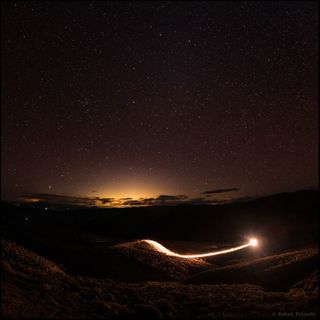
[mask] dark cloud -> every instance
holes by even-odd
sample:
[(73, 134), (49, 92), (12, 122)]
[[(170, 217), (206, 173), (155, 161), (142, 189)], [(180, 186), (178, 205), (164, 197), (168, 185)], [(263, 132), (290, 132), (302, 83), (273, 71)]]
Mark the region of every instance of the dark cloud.
[(205, 191), (200, 194), (212, 194), (223, 193), (235, 191), (239, 191), (239, 188), (233, 187), (233, 188), (217, 189), (206, 191)]
[(126, 201), (122, 204), (128, 206), (137, 206), (150, 205), (143, 202), (145, 201), (141, 200), (128, 200), (130, 201)]
[(154, 198), (143, 198), (143, 201), (148, 202), (154, 201), (156, 199)]
[(159, 195), (156, 199), (156, 200), (163, 201), (177, 201), (184, 200), (188, 199), (188, 196), (184, 195)]
[(89, 197), (82, 197), (70, 196), (55, 194), (40, 193), (36, 193), (34, 194), (26, 194), (22, 196), (22, 200), (29, 201), (42, 202), (54, 204), (78, 205), (83, 206), (92, 206), (99, 205), (99, 203), (104, 204), (110, 203), (115, 199), (111, 198)]
[(184, 204), (191, 205), (212, 205), (221, 203), (225, 202), (229, 202), (229, 200), (211, 199), (199, 197), (197, 198), (192, 198), (184, 202)]
[(114, 198), (99, 198), (99, 196), (96, 200), (101, 202), (103, 204), (112, 203), (114, 200)]
[(139, 206), (146, 205), (173, 205), (183, 203), (188, 199), (188, 196), (184, 195), (159, 195), (158, 197), (154, 198), (140, 198), (137, 200), (132, 200), (126, 201), (122, 204), (125, 205)]
[(195, 198), (190, 198), (190, 201), (200, 201), (207, 200), (205, 198), (201, 197), (197, 197)]
[(128, 201), (123, 202), (123, 205), (133, 205), (131, 206), (140, 205), (173, 205), (177, 204), (184, 203), (188, 200), (188, 196), (184, 195), (160, 195), (155, 198), (148, 198), (130, 199), (126, 200)]
[(211, 205), (230, 201), (228, 200), (217, 200), (209, 199), (204, 197), (192, 198), (189, 199), (187, 196), (183, 195), (173, 196), (161, 195), (156, 198), (141, 198), (137, 200), (133, 200), (125, 201), (122, 205), (129, 206), (146, 206), (155, 205), (153, 206), (160, 205)]
[(158, 204), (154, 201), (157, 199), (153, 198), (140, 198), (137, 200), (132, 200), (126, 201), (122, 204), (124, 205), (133, 206), (150, 205), (154, 205)]

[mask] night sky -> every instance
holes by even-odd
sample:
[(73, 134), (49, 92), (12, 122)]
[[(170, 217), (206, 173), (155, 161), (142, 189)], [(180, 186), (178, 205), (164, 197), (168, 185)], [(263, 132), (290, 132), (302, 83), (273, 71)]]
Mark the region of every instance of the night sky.
[(258, 2), (62, 2), (7, 2), (2, 5), (2, 199), (104, 205), (162, 204), (175, 202), (208, 203), (218, 200), (257, 196), (317, 186), (318, 168), (318, 3), (314, 2)]

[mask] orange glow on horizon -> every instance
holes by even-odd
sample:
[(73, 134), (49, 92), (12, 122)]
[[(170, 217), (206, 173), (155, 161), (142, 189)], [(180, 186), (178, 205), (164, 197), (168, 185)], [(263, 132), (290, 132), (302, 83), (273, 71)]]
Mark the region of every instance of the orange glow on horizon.
[(40, 199), (36, 198), (27, 198), (23, 199), (24, 201), (29, 202), (35, 203), (40, 202)]

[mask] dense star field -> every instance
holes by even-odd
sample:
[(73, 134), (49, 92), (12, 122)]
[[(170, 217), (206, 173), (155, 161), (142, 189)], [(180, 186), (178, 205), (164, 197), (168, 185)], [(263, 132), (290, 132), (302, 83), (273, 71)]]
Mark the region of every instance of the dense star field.
[(197, 2), (84, 2), (5, 2), (2, 7), (2, 199), (75, 203), (90, 205), (134, 205), (184, 202), (193, 203), (210, 203), (220, 200), (254, 196), (313, 187), (317, 186), (318, 118), (317, 104), (318, 34), (318, 2)]
[(318, 1), (8, 1), (1, 2), (2, 60), (1, 176), (0, 319), (250, 319), (319, 318), (319, 261), (318, 148)]

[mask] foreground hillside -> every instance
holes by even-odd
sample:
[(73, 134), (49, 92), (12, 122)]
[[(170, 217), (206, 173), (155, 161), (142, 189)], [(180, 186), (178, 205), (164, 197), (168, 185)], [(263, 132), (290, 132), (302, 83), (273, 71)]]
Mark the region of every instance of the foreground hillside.
[[(41, 207), (35, 208), (2, 203), (2, 231), (3, 235), (1, 257), (1, 316), (8, 319), (29, 318), (146, 318), (217, 318), (282, 318), (286, 316), (311, 319), (318, 317), (318, 244), (318, 191), (301, 191), (276, 195), (254, 200), (213, 206), (189, 206), (110, 209), (87, 208), (57, 211)], [(161, 254), (140, 239), (154, 239), (172, 250), (183, 254), (200, 253), (238, 246), (248, 241), (248, 237), (257, 237), (259, 246), (201, 260), (189, 260)]]
[(318, 248), (312, 247), (298, 250), (293, 250), (288, 252), (233, 264), (228, 266), (211, 268), (210, 270), (199, 273), (186, 281), (189, 283), (203, 284), (228, 283), (249, 283), (259, 285), (268, 290), (284, 291), (289, 289), (302, 279), (309, 278), (309, 276), (317, 274), (318, 252)]
[[(1, 307), (2, 317), (7, 318), (111, 318), (116, 316), (124, 318), (209, 318), (213, 319), (228, 318), (254, 318), (258, 316), (266, 318), (281, 316), (281, 312), (308, 313), (310, 318), (316, 318), (318, 297), (317, 286), (318, 276), (315, 268), (285, 291), (275, 292), (265, 290), (260, 286), (244, 283), (240, 284), (235, 280), (233, 284), (187, 284), (176, 281), (146, 281), (134, 283), (119, 282), (109, 279), (97, 279), (67, 274), (60, 267), (15, 243), (7, 240), (2, 240), (1, 278)], [(276, 267), (280, 264), (294, 264), (296, 260), (300, 261), (303, 256), (315, 255), (315, 249), (307, 249), (288, 253), (280, 257), (274, 256), (269, 258), (267, 264), (268, 268)]]

